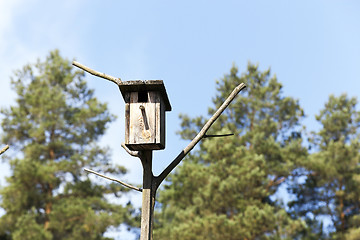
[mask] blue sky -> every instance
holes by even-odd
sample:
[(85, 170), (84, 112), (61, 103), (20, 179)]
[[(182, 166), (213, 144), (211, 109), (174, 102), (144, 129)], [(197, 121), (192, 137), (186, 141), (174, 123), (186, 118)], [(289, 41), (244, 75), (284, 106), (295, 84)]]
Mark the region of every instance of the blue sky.
[[(265, 0), (243, 1), (113, 1), (88, 1), (0, 0), (0, 107), (8, 107), (14, 103), (15, 94), (11, 91), (9, 83), (12, 72), (26, 64), (35, 62), (37, 58), (43, 59), (52, 50), (56, 48), (68, 59), (74, 59), (94, 69), (126, 80), (143, 79), (163, 79), (165, 84), (173, 110), (167, 114), (167, 145), (165, 151), (154, 152), (154, 173), (159, 173), (188, 143), (181, 140), (175, 133), (179, 128), (178, 114), (185, 113), (193, 117), (206, 114), (212, 98), (216, 94), (215, 81), (228, 73), (233, 63), (238, 66), (240, 73), (244, 71), (248, 62), (258, 63), (261, 70), (271, 69), (283, 86), (283, 95), (298, 98), (308, 117), (304, 122), (308, 130), (315, 130), (318, 126), (313, 118), (324, 105), (329, 95), (347, 93), (351, 96), (358, 96), (360, 88), (359, 70), (360, 66), (360, 1), (307, 0), (303, 1), (271, 1)], [(142, 169), (139, 160), (128, 156), (120, 146), (124, 139), (124, 103), (116, 86), (104, 80), (87, 75), (88, 85), (96, 90), (96, 96), (102, 101), (108, 102), (111, 112), (118, 116), (118, 120), (111, 125), (109, 130), (102, 140), (102, 144), (112, 147), (113, 162), (126, 166), (130, 172), (123, 179), (135, 183), (142, 183)], [(0, 184), (4, 184), (3, 176), (8, 175), (8, 168), (2, 163), (0, 170)]]

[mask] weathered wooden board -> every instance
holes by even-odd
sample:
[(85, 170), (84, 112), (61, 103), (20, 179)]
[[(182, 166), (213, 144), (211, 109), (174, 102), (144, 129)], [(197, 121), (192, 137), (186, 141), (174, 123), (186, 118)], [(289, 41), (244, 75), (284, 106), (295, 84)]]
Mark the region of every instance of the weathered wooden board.
[[(129, 102), (125, 108), (126, 114), (126, 119), (125, 144), (132, 150), (157, 150), (165, 148), (165, 107), (159, 92), (140, 92), (131, 92), (129, 96)], [(142, 96), (147, 93), (146, 97)]]

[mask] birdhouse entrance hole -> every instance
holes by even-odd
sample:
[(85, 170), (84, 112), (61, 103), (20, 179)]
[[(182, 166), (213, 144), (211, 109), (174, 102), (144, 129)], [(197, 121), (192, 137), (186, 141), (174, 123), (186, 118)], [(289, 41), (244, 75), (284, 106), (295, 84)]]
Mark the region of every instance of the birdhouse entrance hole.
[(139, 91), (138, 94), (138, 102), (144, 103), (148, 102), (148, 92), (146, 91)]

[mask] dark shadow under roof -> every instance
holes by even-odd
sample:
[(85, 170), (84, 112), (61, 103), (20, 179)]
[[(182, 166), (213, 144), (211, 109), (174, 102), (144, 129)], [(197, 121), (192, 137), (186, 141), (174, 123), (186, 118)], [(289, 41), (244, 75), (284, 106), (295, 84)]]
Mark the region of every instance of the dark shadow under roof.
[(119, 88), (121, 92), (125, 102), (129, 102), (125, 98), (127, 92), (151, 91), (161, 92), (160, 93), (164, 101), (166, 111), (171, 111), (171, 106), (164, 84), (162, 80), (143, 80), (145, 81), (139, 80), (132, 80), (130, 81), (123, 81), (119, 86)]

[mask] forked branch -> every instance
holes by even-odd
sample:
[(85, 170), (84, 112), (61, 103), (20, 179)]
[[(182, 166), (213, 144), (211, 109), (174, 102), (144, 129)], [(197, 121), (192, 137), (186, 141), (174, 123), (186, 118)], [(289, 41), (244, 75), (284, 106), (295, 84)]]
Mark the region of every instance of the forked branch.
[(5, 147), (0, 150), (0, 156), (2, 154), (9, 149), (9, 145), (6, 145)]
[(191, 141), (187, 147), (183, 149), (180, 153), (168, 166), (159, 176), (155, 177), (156, 186), (157, 188), (166, 177), (181, 161), (195, 146), (200, 140), (206, 136), (206, 133), (212, 125), (216, 120), (223, 112), (237, 95), (240, 91), (246, 87), (247, 86), (243, 83), (242, 83), (236, 87), (224, 102), (207, 122), (193, 140)]
[(108, 75), (104, 73), (99, 72), (90, 68), (75, 61), (73, 61), (72, 64), (77, 67), (95, 76), (103, 78), (112, 82), (113, 82), (119, 86), (122, 82), (120, 78), (118, 78)]
[(113, 181), (117, 182), (127, 187), (135, 190), (138, 191), (142, 192), (142, 189), (131, 185), (117, 179), (109, 177), (94, 171), (89, 169), (84, 168), (84, 171), (86, 171), (107, 179)]

